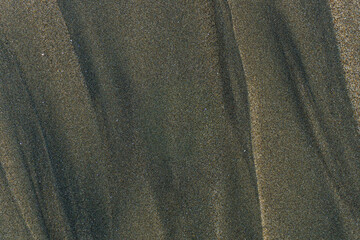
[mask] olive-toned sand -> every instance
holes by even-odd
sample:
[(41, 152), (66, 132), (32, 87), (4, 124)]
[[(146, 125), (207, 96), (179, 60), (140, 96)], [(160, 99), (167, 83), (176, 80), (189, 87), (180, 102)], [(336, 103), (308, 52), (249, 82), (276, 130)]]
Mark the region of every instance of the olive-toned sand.
[[(174, 0), (110, 0), (104, 1), (54, 0), (44, 1), (4, 0), (0, 5), (0, 239), (226, 239), (360, 239), (360, 141), (357, 122), (359, 111), (359, 69), (358, 34), (359, 19), (348, 6), (337, 1), (287, 0), (283, 1), (207, 0), (184, 1)], [(355, 17), (348, 21), (343, 20), (350, 15)]]
[(360, 127), (360, 39), (360, 0), (347, 0), (343, 1), (329, 0), (334, 22), (335, 31), (342, 62), (346, 77), (350, 96), (355, 110), (356, 118)]

